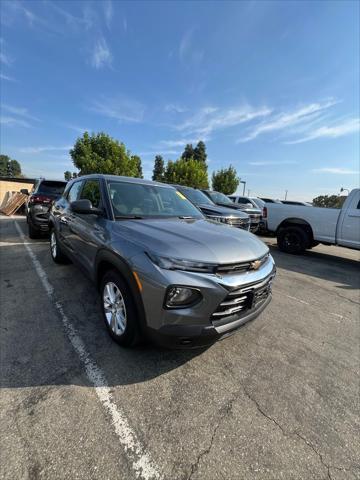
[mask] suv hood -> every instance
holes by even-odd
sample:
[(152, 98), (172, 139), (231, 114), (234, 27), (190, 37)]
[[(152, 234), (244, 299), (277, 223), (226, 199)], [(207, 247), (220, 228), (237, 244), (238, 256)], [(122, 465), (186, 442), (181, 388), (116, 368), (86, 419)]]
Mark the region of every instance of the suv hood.
[(218, 205), (200, 204), (195, 205), (206, 215), (228, 216), (244, 218), (248, 218), (249, 217), (240, 210), (238, 210), (234, 211), (234, 209), (221, 206)]
[(222, 264), (251, 261), (265, 255), (269, 250), (267, 246), (254, 235), (244, 230), (208, 220), (202, 219), (187, 220), (173, 219), (150, 219), (142, 220), (126, 220), (116, 221), (114, 228), (114, 233), (126, 237), (131, 241), (142, 245), (145, 251), (152, 252), (161, 256), (172, 257), (203, 262), (208, 262)]

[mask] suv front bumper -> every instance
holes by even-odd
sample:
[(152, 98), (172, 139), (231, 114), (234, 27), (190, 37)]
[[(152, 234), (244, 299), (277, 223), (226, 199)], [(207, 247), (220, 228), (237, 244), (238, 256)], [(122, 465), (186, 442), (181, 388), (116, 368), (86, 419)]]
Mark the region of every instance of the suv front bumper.
[(263, 311), (272, 299), (271, 287), (276, 271), (275, 265), (270, 255), (268, 261), (257, 271), (219, 276), (175, 271), (167, 272), (171, 280), (171, 284), (184, 285), (199, 289), (203, 296), (202, 301), (193, 307), (167, 310), (161, 307), (155, 313), (154, 309), (156, 293), (152, 288), (143, 288), (143, 298), (147, 321), (146, 333), (155, 343), (172, 348), (188, 348), (205, 347), (234, 332), (245, 323), (254, 319)]

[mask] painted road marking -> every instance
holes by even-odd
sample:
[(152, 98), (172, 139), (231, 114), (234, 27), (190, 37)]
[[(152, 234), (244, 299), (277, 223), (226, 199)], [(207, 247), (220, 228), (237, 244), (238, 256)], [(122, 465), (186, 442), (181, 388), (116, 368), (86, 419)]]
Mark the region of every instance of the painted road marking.
[(94, 386), (97, 395), (104, 408), (110, 416), (112, 425), (120, 443), (128, 456), (135, 473), (137, 477), (146, 480), (162, 479), (159, 470), (141, 444), (123, 412), (118, 407), (115, 403), (105, 376), (101, 369), (91, 357), (87, 351), (83, 341), (66, 315), (60, 302), (56, 301), (54, 294), (54, 289), (49, 281), (46, 273), (26, 239), (18, 223), (15, 220), (15, 226), (26, 250), (30, 257), (43, 286), (48, 296), (58, 312), (69, 340), (84, 366), (87, 377)]

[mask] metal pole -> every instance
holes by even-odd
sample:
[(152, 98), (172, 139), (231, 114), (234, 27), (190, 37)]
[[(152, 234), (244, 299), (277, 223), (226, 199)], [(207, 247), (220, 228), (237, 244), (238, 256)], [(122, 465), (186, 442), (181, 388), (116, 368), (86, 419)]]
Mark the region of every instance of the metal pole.
[(287, 191), (286, 189), (285, 194), (285, 200), (287, 200), (288, 189)]
[(245, 193), (246, 181), (241, 182), (243, 183), (243, 196), (245, 196)]

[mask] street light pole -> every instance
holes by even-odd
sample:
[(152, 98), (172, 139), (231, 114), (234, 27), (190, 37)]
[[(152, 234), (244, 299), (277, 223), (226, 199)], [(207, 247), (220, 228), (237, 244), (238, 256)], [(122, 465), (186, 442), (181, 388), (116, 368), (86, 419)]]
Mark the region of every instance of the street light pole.
[(287, 191), (286, 189), (285, 194), (285, 200), (287, 200), (288, 189)]
[(243, 185), (243, 196), (245, 196), (245, 193), (246, 181), (241, 181), (240, 179), (240, 183), (244, 184)]

